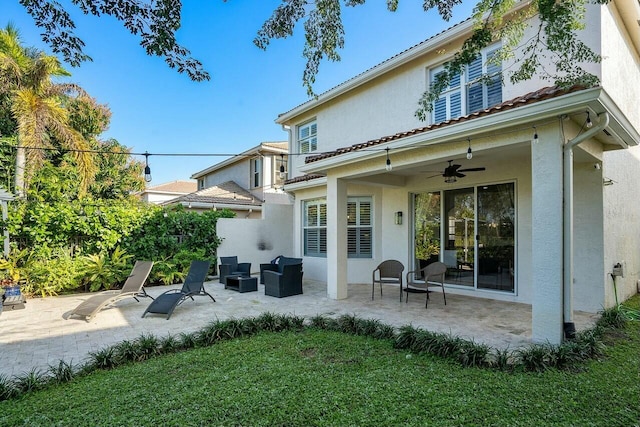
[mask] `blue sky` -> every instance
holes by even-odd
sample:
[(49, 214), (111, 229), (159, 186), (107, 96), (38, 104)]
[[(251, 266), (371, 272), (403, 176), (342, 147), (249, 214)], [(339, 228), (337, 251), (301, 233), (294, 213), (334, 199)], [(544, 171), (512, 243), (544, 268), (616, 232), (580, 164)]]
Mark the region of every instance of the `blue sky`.
[[(163, 153), (205, 153), (238, 154), (264, 141), (286, 140), (286, 133), (274, 122), (278, 115), (308, 100), (301, 78), (305, 63), (302, 53), (304, 40), (301, 26), (297, 27), (293, 37), (272, 42), (267, 51), (259, 50), (252, 42), (256, 33), (281, 0), (190, 0), (183, 3), (182, 27), (177, 34), (178, 41), (189, 49), (194, 57), (200, 60), (212, 77), (209, 82), (192, 82), (186, 76), (168, 68), (161, 58), (147, 56), (135, 36), (130, 35), (117, 21), (108, 17), (87, 17), (68, 6), (77, 25), (76, 34), (86, 42), (85, 52), (94, 59), (77, 68), (66, 67), (73, 73), (69, 80), (80, 85), (101, 103), (108, 105), (112, 112), (111, 126), (102, 138), (113, 137), (136, 152)], [(345, 30), (345, 48), (340, 52), (341, 62), (322, 62), (314, 88), (317, 94), (323, 92), (469, 16), (475, 1), (466, 0), (464, 5), (456, 7), (453, 19), (447, 23), (434, 11), (426, 13), (421, 9), (422, 2), (404, 0), (396, 13), (386, 11), (386, 1), (371, 0), (365, 5), (346, 9), (343, 15)], [(183, 157), (149, 156), (153, 179), (150, 185), (189, 178), (191, 174), (221, 161), (227, 157)], [(17, 0), (3, 0), (0, 9), (0, 26), (12, 22), (19, 28), (24, 44), (52, 52), (41, 40), (39, 30)]]

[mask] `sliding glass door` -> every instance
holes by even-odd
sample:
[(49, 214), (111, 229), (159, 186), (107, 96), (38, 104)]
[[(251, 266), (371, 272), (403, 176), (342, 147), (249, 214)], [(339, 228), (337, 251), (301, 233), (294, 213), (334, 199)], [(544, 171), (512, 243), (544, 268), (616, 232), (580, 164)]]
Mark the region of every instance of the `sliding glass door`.
[(444, 215), (446, 222), (446, 227), (444, 231), (444, 242), (442, 256), (442, 260), (448, 268), (446, 278), (448, 282), (466, 286), (474, 287), (475, 235), (474, 231), (475, 215), (475, 200), (473, 188), (463, 188), (444, 192)]
[(490, 289), (514, 292), (515, 207), (514, 200), (514, 187), (513, 183), (495, 185), (478, 187), (477, 193), (478, 205), (478, 225), (477, 229), (478, 261), (478, 270), (477, 287), (483, 289)]
[(415, 268), (422, 268), (434, 261), (441, 261), (447, 266), (446, 283), (478, 289), (514, 292), (515, 288), (515, 187), (513, 183), (506, 183), (451, 190), (414, 194), (414, 242)]

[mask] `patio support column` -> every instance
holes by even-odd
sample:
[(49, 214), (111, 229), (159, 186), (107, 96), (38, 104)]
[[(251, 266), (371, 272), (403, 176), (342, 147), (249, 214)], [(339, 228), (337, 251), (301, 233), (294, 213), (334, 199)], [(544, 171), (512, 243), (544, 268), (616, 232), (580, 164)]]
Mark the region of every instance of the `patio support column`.
[(559, 132), (547, 130), (546, 132), (539, 132), (538, 142), (531, 143), (532, 181), (532, 219), (533, 223), (532, 244), (532, 284), (533, 288), (532, 309), (532, 342), (548, 342), (552, 344), (562, 343), (563, 331), (563, 147), (564, 142)]
[(346, 216), (347, 208), (347, 185), (345, 181), (334, 176), (329, 175), (327, 178), (327, 289), (328, 297), (332, 299), (343, 299), (347, 298), (347, 220)]

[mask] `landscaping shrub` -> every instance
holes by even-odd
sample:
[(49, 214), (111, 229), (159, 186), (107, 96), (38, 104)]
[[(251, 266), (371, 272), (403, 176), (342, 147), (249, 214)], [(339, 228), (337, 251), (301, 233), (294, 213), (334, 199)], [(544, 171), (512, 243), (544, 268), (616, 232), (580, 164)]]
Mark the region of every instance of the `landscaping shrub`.
[(82, 270), (83, 266), (82, 261), (71, 256), (68, 251), (62, 248), (57, 248), (51, 250), (48, 254), (36, 253), (30, 257), (28, 261), (23, 265), (22, 271), (25, 281), (23, 287), (23, 291), (28, 294), (39, 295), (43, 297), (57, 295), (62, 292), (75, 289), (81, 285)]
[(51, 384), (68, 382), (79, 376), (101, 369), (110, 369), (127, 363), (147, 360), (157, 356), (200, 347), (206, 347), (221, 342), (265, 332), (273, 333), (302, 331), (306, 328), (326, 330), (365, 336), (381, 340), (388, 340), (393, 348), (417, 354), (428, 354), (455, 361), (463, 367), (493, 368), (502, 371), (521, 371), (541, 373), (550, 369), (578, 370), (583, 362), (604, 354), (605, 345), (600, 338), (608, 331), (616, 331), (615, 323), (608, 330), (600, 324), (590, 330), (580, 332), (573, 341), (567, 341), (558, 346), (547, 344), (536, 344), (513, 351), (506, 349), (492, 349), (484, 344), (475, 343), (450, 334), (437, 333), (405, 325), (397, 330), (376, 320), (361, 319), (353, 315), (344, 315), (336, 318), (320, 315), (312, 317), (306, 323), (304, 317), (266, 312), (256, 317), (237, 319), (218, 320), (195, 332), (159, 338), (152, 335), (143, 334), (132, 341), (126, 340), (114, 345), (89, 353), (88, 359), (84, 365), (76, 367), (61, 360), (57, 366), (50, 366), (48, 375), (36, 369), (10, 379), (0, 375), (0, 401), (10, 399), (28, 392), (41, 389)]
[(82, 262), (82, 282), (89, 284), (89, 291), (95, 291), (103, 289), (108, 290), (115, 285), (123, 282), (131, 269), (130, 261), (133, 257), (118, 246), (111, 252), (102, 251), (101, 253), (88, 255), (81, 258)]
[(215, 267), (217, 246), (221, 243), (216, 234), (217, 219), (234, 217), (234, 213), (228, 210), (208, 211), (201, 214), (178, 207), (171, 209), (165, 209), (130, 199), (106, 200), (75, 200), (33, 201), (12, 203), (7, 226), (13, 238), (11, 258), (0, 263), (0, 275), (22, 282), (25, 293), (47, 296), (88, 286), (90, 291), (108, 289), (123, 282), (131, 268), (131, 260), (150, 260), (156, 262), (149, 280), (155, 283), (172, 284), (183, 280), (192, 260), (210, 259)]

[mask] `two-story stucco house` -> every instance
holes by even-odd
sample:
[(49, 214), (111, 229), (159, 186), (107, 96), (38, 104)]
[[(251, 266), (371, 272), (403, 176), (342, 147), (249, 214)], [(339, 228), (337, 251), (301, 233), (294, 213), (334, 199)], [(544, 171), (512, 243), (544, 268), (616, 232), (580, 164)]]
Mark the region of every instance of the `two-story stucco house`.
[(172, 200), (171, 204), (179, 203), (188, 208), (196, 210), (220, 209), (225, 208), (235, 211), (239, 218), (261, 218), (263, 204), (291, 204), (290, 196), (282, 191), (283, 184), (287, 176), (288, 150), (288, 142), (264, 142), (241, 153), (193, 174), (190, 179), (197, 180), (197, 191)]
[[(290, 152), (303, 154), (290, 158), (290, 174), (284, 189), (294, 195), (294, 254), (304, 257), (305, 278), (326, 281), (329, 297), (341, 300), (349, 294), (349, 283), (370, 283), (372, 270), (384, 259), (397, 259), (405, 265), (405, 273), (435, 259), (447, 264), (446, 292), (532, 305), (533, 341), (558, 343), (573, 332), (573, 310), (593, 312), (615, 304), (615, 290), (620, 300), (636, 293), (640, 267), (640, 147), (640, 55), (640, 6), (637, 1), (613, 0), (607, 5), (588, 5), (583, 39), (605, 59), (587, 66), (600, 80), (599, 87), (559, 89), (537, 79), (514, 84), (500, 76), (511, 64), (486, 61), (500, 45), (499, 39), (482, 53), (435, 102), (430, 118), (424, 123), (414, 116), (419, 98), (472, 30), (473, 21), (467, 20), (407, 50), (279, 116), (275, 122), (289, 129)], [(484, 73), (494, 76), (494, 85), (477, 78)], [(623, 276), (612, 276), (614, 264), (621, 264)]]

